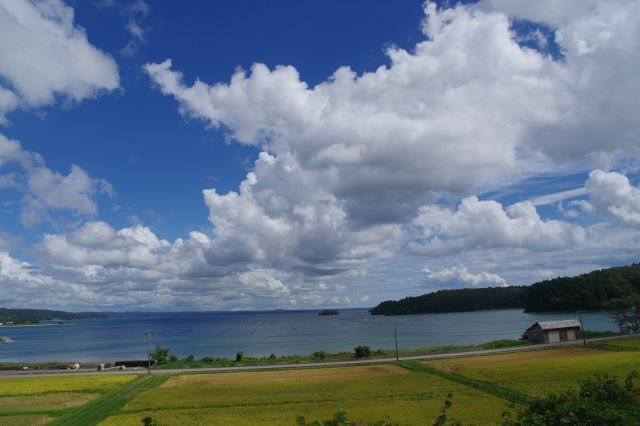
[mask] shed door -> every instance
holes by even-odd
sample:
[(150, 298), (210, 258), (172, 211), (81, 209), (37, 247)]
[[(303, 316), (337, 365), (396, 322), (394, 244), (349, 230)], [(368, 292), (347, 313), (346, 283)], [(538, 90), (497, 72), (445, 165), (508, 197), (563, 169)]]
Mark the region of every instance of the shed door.
[(558, 332), (558, 330), (548, 331), (548, 342), (551, 343), (556, 343), (560, 342), (559, 330)]

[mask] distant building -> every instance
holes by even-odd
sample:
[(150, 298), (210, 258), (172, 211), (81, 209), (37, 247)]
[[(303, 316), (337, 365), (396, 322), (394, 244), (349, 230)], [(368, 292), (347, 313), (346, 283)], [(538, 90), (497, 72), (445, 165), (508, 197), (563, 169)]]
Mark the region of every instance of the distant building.
[(541, 321), (537, 322), (528, 328), (525, 332), (527, 339), (534, 342), (543, 343), (555, 343), (567, 341), (574, 341), (580, 337), (581, 323), (577, 320), (571, 320), (547, 321)]

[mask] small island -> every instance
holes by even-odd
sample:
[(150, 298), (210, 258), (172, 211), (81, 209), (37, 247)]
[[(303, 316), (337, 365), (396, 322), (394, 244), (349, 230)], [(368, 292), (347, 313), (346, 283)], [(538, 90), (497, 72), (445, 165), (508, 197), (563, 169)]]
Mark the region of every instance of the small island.
[(339, 311), (336, 309), (322, 309), (318, 314), (318, 315), (323, 316), (335, 315), (339, 315)]

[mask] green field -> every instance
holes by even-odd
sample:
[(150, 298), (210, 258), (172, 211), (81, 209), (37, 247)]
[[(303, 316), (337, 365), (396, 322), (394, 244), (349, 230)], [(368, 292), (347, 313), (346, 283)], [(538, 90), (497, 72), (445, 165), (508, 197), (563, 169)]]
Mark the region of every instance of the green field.
[(609, 341), (607, 344), (614, 346), (635, 349), (640, 350), (640, 338), (635, 338), (631, 339), (622, 339)]
[(518, 391), (533, 397), (540, 397), (550, 392), (555, 392), (577, 387), (579, 380), (597, 373), (605, 372), (623, 380), (632, 369), (640, 370), (640, 357), (637, 352), (618, 352), (593, 349), (571, 348), (563, 348), (516, 353), (470, 357), (424, 362), (425, 365), (471, 379)]
[(39, 377), (0, 379), (0, 425), (105, 425), (109, 426), (153, 424), (160, 425), (294, 425), (297, 417), (303, 415), (310, 421), (329, 418), (340, 408), (345, 409), (350, 419), (361, 424), (384, 419), (402, 425), (431, 425), (439, 414), (447, 395), (451, 392), (453, 405), (447, 412), (447, 418), (465, 425), (483, 425), (500, 424), (502, 411), (514, 404), (526, 404), (531, 398), (576, 387), (579, 379), (604, 371), (623, 380), (632, 369), (640, 370), (640, 339), (623, 339), (581, 347), (571, 347), (427, 361), (356, 366), (282, 370), (140, 376), (122, 376), (118, 375)]

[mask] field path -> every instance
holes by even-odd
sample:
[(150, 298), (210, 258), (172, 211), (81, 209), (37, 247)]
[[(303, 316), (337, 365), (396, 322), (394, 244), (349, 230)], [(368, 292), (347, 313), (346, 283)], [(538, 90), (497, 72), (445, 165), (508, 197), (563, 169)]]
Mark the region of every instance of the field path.
[(56, 419), (47, 425), (53, 426), (57, 425), (76, 426), (95, 425), (109, 416), (118, 413), (123, 406), (141, 392), (147, 389), (158, 386), (168, 379), (168, 376), (156, 376), (142, 376), (126, 384), (106, 393), (106, 394), (97, 400), (89, 403), (78, 409)]

